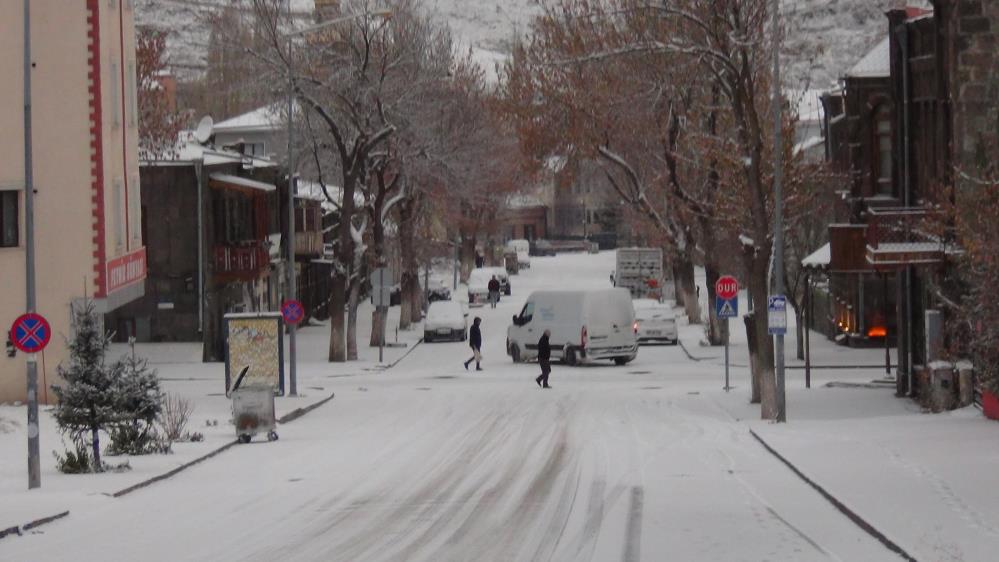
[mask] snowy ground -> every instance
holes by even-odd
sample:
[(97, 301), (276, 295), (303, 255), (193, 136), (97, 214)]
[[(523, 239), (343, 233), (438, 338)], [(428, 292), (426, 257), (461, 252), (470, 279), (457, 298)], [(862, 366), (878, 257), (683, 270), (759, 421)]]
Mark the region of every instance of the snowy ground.
[[(335, 400), (281, 430), (281, 441), (236, 447), (167, 481), (116, 500), (103, 495), (180, 462), (185, 451), (169, 457), (134, 459), (131, 474), (72, 477), (58, 475), (47, 462), (41, 491), (24, 492), (23, 423), (0, 429), (0, 528), (70, 508), (73, 514), (30, 535), (0, 540), (0, 559), (231, 560), (894, 560), (898, 557), (859, 529), (763, 449), (748, 432), (750, 427), (919, 560), (985, 560), (999, 547), (996, 455), (999, 426), (982, 421), (975, 409), (942, 416), (925, 415), (884, 388), (826, 388), (828, 381), (866, 382), (883, 376), (883, 370), (816, 370), (812, 389), (805, 390), (802, 371), (788, 370), (789, 424), (780, 426), (758, 422), (758, 408), (749, 405), (744, 333), (734, 330), (732, 390), (724, 393), (721, 349), (700, 347), (701, 326), (681, 326), (685, 350), (678, 346), (644, 348), (629, 366), (555, 367), (550, 392), (535, 387), (536, 364), (512, 365), (504, 352), (506, 325), (532, 289), (606, 287), (614, 254), (534, 258), (532, 270), (512, 278), (514, 296), (504, 298), (497, 309), (472, 309), (483, 318), (485, 372), (466, 372), (460, 364), (469, 353), (464, 343), (419, 345), (392, 370), (376, 369), (369, 349), (364, 362), (333, 366), (322, 361), (326, 344), (324, 327), (306, 329), (302, 337), (301, 386), (310, 396), (278, 401), (284, 412), (335, 393)], [(228, 405), (221, 393), (221, 368), (176, 360), (191, 349), (163, 350), (160, 367), (170, 389), (197, 398), (196, 426), (213, 417), (224, 420)], [(878, 350), (844, 351), (815, 336), (815, 363), (878, 364)], [(203, 452), (232, 438), (224, 423), (206, 430), (210, 443), (189, 446)], [(0, 407), (0, 419), (21, 421), (24, 408)], [(52, 428), (45, 428), (43, 450), (54, 448)], [(399, 336), (412, 341), (417, 331)]]

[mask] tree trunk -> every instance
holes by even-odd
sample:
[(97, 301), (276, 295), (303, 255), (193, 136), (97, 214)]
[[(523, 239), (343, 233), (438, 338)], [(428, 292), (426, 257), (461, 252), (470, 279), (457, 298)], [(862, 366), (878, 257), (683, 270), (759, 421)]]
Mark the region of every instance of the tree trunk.
[(96, 426), (91, 426), (92, 436), (93, 464), (93, 472), (103, 472), (103, 466), (100, 453), (99, 430)]
[(750, 384), (751, 390), (750, 403), (757, 404), (761, 402), (761, 393), (759, 384), (761, 368), (760, 361), (759, 346), (757, 342), (754, 317), (757, 311), (753, 310), (745, 315), (743, 318), (747, 336), (747, 343), (750, 359), (750, 367), (751, 371)]
[(805, 360), (804, 347), (804, 328), (805, 330), (804, 321), (804, 309), (802, 306), (794, 307), (796, 322), (796, 356), (798, 360)]
[(418, 279), (418, 272), (413, 275), (411, 286), (410, 307), (411, 305), (411, 318), (414, 323), (422, 320), (423, 316), (423, 297)]
[(346, 345), (347, 357), (347, 361), (354, 361), (358, 359), (357, 337), (357, 313), (360, 290), (360, 283), (357, 281), (351, 283), (349, 294), (347, 316)]
[(400, 309), (399, 330), (409, 330), (412, 323), (412, 303), (413, 293), (411, 285), (412, 283), (412, 275), (407, 271), (402, 274), (400, 293)]
[(477, 240), (474, 236), (464, 238), (461, 243), (461, 256), (460, 273), (462, 282), (467, 282), (471, 270), (475, 268), (476, 257), (476, 246)]
[(752, 330), (757, 343), (755, 353), (756, 359), (754, 377), (756, 388), (753, 398), (761, 403), (761, 419), (776, 419), (776, 397), (775, 362), (773, 340), (769, 333), (766, 305), (768, 294), (767, 275), (769, 264), (769, 253), (758, 252), (750, 260), (749, 288), (754, 305), (754, 313), (751, 324), (748, 328)]
[(701, 317), (693, 262), (685, 256), (678, 258), (678, 269), (677, 290), (684, 292), (683, 301), (683, 305), (690, 324), (698, 324), (702, 322)]
[(377, 347), (384, 345), (388, 307), (376, 307), (372, 312), (372, 327), (369, 347)]
[(408, 330), (413, 320), (413, 312), (412, 301), (414, 292), (412, 286), (415, 282), (415, 277), (418, 273), (415, 254), (414, 241), (415, 236), (413, 210), (414, 202), (411, 198), (399, 204), (399, 239), (402, 270), (400, 293), (400, 311), (399, 330)]
[(331, 285), (332, 294), (330, 300), (329, 310), (330, 314), (330, 329), (329, 362), (343, 362), (347, 360), (345, 341), (346, 278), (340, 273), (334, 273)]
[(713, 346), (724, 345), (725, 341), (724, 328), (725, 320), (718, 318), (717, 313), (715, 285), (720, 276), (714, 265), (708, 264), (705, 266), (706, 274), (706, 286), (708, 293), (708, 305), (709, 323), (707, 333), (708, 343)]
[(674, 286), (674, 300), (677, 307), (684, 307), (685, 305), (684, 299), (685, 295), (685, 291), (683, 289), (683, 284), (682, 277), (680, 273), (679, 262), (679, 258), (675, 257), (671, 259), (671, 264), (670, 264)]

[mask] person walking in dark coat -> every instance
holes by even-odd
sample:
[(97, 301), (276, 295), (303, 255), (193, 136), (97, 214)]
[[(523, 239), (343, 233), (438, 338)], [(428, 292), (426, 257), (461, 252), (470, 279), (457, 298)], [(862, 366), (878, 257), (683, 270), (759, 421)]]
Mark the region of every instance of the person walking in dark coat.
[(550, 330), (546, 329), (543, 334), (538, 343), (538, 361), (542, 371), (541, 375), (535, 379), (537, 384), (543, 388), (551, 388), (548, 382), (549, 375), (551, 371), (550, 359), (551, 355), (550, 339)]
[(481, 333), (480, 329), (481, 317), (475, 317), (472, 326), (469, 331), (469, 342), (470, 346), (473, 351), (473, 356), (463, 363), (466, 371), (473, 360), (476, 364), (476, 370), (481, 371), (483, 370), (480, 365), (481, 359)]
[(489, 298), (491, 306), (491, 308), (496, 308), (496, 305), (499, 300), (500, 296), (500, 290), (501, 286), (499, 281), (495, 275), (489, 281), (487, 286), (489, 294)]

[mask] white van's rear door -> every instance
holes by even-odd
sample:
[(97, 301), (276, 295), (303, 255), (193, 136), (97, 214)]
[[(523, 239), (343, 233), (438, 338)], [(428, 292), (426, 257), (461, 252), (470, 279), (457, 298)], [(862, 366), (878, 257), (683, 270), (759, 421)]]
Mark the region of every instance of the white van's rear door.
[(588, 347), (598, 356), (602, 350), (612, 350), (619, 351), (623, 348), (630, 348), (634, 346), (636, 341), (634, 330), (634, 311), (628, 291), (623, 289), (596, 291), (587, 295), (584, 322), (587, 329), (588, 339)]

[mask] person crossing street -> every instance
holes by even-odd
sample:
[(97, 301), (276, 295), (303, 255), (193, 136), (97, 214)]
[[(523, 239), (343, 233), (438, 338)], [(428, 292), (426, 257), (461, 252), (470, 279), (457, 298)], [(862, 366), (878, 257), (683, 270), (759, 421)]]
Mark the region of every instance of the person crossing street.
[(538, 386), (546, 389), (552, 387), (548, 384), (548, 380), (551, 370), (550, 359), (551, 355), (550, 340), (550, 330), (546, 329), (543, 334), (538, 343), (538, 361), (542, 371), (541, 375), (535, 379)]
[(464, 364), (465, 369), (468, 370), (470, 363), (474, 361), (476, 365), (476, 371), (483, 371), (480, 364), (481, 360), (481, 346), (482, 342), (480, 326), (481, 322), (481, 317), (475, 317), (472, 326), (469, 331), (469, 343), (473, 353), (472, 357), (467, 360)]
[(487, 286), (489, 295), (489, 299), (491, 308), (496, 308), (498, 300), (499, 302), (501, 285), (499, 281), (495, 275), (493, 275)]

